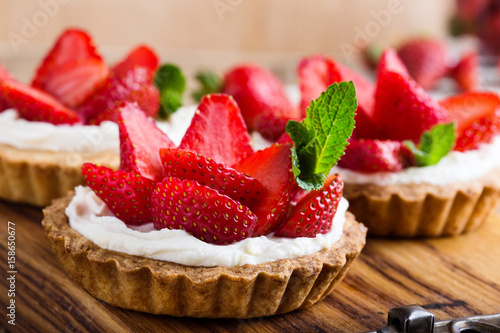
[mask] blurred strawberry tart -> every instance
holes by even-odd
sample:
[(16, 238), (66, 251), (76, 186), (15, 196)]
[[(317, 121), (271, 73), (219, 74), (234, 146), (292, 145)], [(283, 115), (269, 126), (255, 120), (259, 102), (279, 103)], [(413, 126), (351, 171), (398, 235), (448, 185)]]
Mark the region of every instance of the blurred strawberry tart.
[(411, 78), (405, 66), (395, 51), (388, 49), (382, 54), (378, 66), (375, 85), (346, 70), (332, 59), (320, 56), (305, 58), (299, 67), (303, 103), (308, 105), (308, 101), (318, 95), (321, 88), (339, 80), (352, 80), (356, 87), (359, 102), (356, 117), (356, 127), (344, 155), (332, 172), (340, 172), (345, 182), (344, 195), (350, 202), (349, 210), (368, 227), (368, 233), (376, 236), (418, 237), (453, 236), (476, 229), (498, 208), (500, 193), (500, 98), (496, 93), (473, 91), (449, 97), (438, 102), (425, 92), (423, 88)]
[(117, 103), (124, 101), (137, 102), (149, 116), (154, 116), (158, 110), (158, 92), (153, 83), (153, 76), (159, 60), (152, 50), (145, 46), (140, 46), (130, 52), (124, 60), (109, 69), (99, 54), (91, 38), (86, 32), (76, 29), (69, 29), (62, 34), (39, 66), (31, 85), (20, 83), (0, 65), (0, 199), (40, 206), (48, 205), (53, 198), (62, 196), (77, 185), (84, 182), (79, 169), (83, 161), (115, 167), (119, 166), (119, 146), (117, 120)]
[[(177, 316), (242, 318), (272, 315), (307, 307), (326, 297), (341, 279), (364, 245), (366, 230), (347, 210), (348, 202), (342, 197), (343, 181), (340, 175), (326, 176), (341, 155), (354, 126), (355, 97), (353, 84), (348, 83), (333, 84), (314, 102), (306, 119), (289, 126), (296, 145), (276, 144), (255, 152), (250, 144), (250, 137), (238, 106), (232, 97), (224, 94), (213, 94), (203, 97), (187, 130), (178, 146), (147, 117), (137, 104), (123, 103), (119, 113), (120, 150), (121, 162), (119, 171), (86, 162), (81, 168), (87, 187), (79, 186), (69, 196), (57, 200), (44, 211), (45, 217), (42, 223), (55, 252), (69, 276), (94, 296), (118, 307), (151, 313)], [(314, 120), (327, 116), (333, 121), (319, 124)]]

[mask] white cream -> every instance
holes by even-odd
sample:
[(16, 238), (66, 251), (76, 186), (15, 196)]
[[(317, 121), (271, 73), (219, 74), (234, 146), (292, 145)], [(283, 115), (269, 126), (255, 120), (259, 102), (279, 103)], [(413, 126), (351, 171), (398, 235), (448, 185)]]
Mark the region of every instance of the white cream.
[(381, 172), (369, 174), (361, 173), (337, 167), (332, 170), (332, 173), (339, 172), (342, 176), (344, 181), (350, 183), (362, 184), (371, 183), (383, 186), (392, 184), (399, 185), (413, 183), (427, 183), (433, 185), (445, 185), (460, 181), (468, 181), (476, 179), (495, 169), (500, 167), (500, 136), (496, 136), (491, 142), (480, 145), (479, 149), (464, 152), (452, 151), (447, 155), (436, 165), (425, 167), (411, 167), (398, 172)]
[(115, 123), (107, 121), (98, 126), (76, 125), (54, 125), (46, 122), (28, 121), (19, 117), (17, 111), (13, 109), (10, 109), (0, 113), (0, 144), (6, 144), (21, 149), (42, 149), (50, 151), (77, 152), (84, 154), (92, 154), (104, 152), (109, 152), (118, 154), (119, 150), (118, 132), (118, 128)]
[(348, 207), (348, 202), (343, 198), (339, 204), (337, 212), (332, 222), (332, 230), (326, 234), (321, 234), (314, 238), (283, 238), (270, 235), (246, 239), (230, 245), (214, 245), (201, 241), (182, 230), (171, 230), (167, 229), (155, 230), (152, 223), (133, 229), (126, 226), (122, 221), (115, 217), (105, 204), (98, 198), (90, 188), (80, 186), (75, 189), (77, 193), (66, 210), (70, 225), (76, 231), (102, 248), (139, 256), (193, 266), (221, 266), (232, 267), (247, 264), (258, 264), (285, 258), (295, 258), (313, 253), (330, 247), (340, 239), (345, 221), (345, 213)]

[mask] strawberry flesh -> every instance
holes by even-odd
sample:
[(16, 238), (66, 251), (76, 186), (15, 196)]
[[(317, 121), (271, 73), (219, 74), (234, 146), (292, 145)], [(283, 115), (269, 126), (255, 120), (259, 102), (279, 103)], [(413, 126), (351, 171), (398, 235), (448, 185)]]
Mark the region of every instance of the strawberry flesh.
[(122, 77), (126, 75), (128, 71), (132, 70), (137, 67), (146, 68), (153, 76), (155, 71), (158, 67), (159, 61), (157, 54), (149, 47), (146, 45), (140, 45), (132, 50), (125, 58), (117, 64), (111, 69), (112, 75)]
[(13, 80), (4, 80), (0, 85), (0, 93), (8, 105), (16, 109), (21, 117), (27, 120), (48, 122), (56, 125), (61, 124), (76, 124), (82, 122), (80, 116), (74, 111), (66, 107), (46, 93), (37, 89)]
[(99, 124), (103, 121), (108, 120), (117, 122), (118, 117), (118, 110), (117, 106), (123, 102), (136, 102), (144, 112), (151, 117), (155, 117), (159, 109), (159, 94), (158, 90), (151, 82), (151, 75), (148, 69), (141, 67), (136, 67), (128, 71), (124, 77), (109, 77), (104, 86), (99, 89), (93, 94), (77, 109), (80, 114), (82, 114), (87, 124)]
[(447, 110), (450, 120), (456, 123), (456, 128), (457, 138), (454, 150), (463, 151), (477, 149), (481, 143), (491, 142), (492, 137), (500, 133), (500, 98), (497, 94), (486, 92), (469, 92), (453, 96), (440, 101), (440, 104)]
[(253, 236), (257, 219), (250, 209), (239, 202), (232, 199), (211, 188), (200, 184), (193, 180), (183, 180), (173, 177), (167, 177), (161, 182), (156, 185), (152, 198), (153, 205), (152, 214), (153, 223), (156, 229), (181, 229), (186, 231), (202, 241), (219, 245), (228, 244)]
[(434, 100), (412, 79), (395, 72), (387, 71), (383, 71), (378, 78), (375, 99), (375, 106), (373, 116), (373, 120), (377, 128), (381, 131), (377, 139), (385, 139), (402, 141), (407, 139), (412, 140), (416, 143), (420, 140), (422, 133), (437, 124), (447, 122), (447, 113), (442, 106)]
[(104, 201), (110, 210), (127, 225), (139, 225), (151, 222), (151, 198), (155, 183), (151, 180), (147, 178), (120, 170), (115, 171), (109, 168), (102, 166), (98, 166), (91, 163), (84, 163), (81, 168), (84, 179), (86, 183), (100, 199)]
[(213, 94), (203, 97), (193, 118), (178, 148), (199, 152), (202, 155), (213, 159), (220, 163), (230, 166), (234, 165), (240, 161), (253, 154), (253, 150), (250, 145), (250, 138), (238, 106), (232, 97), (224, 94)]
[(161, 181), (164, 177), (164, 169), (159, 154), (160, 148), (174, 147), (174, 145), (167, 135), (158, 128), (153, 119), (147, 117), (137, 104), (133, 103), (124, 103), (119, 109), (118, 116), (119, 120), (118, 122), (120, 142), (120, 156), (121, 160), (120, 169), (128, 172), (132, 172), (156, 181)]
[(384, 172), (396, 172), (403, 169), (403, 162), (404, 160), (402, 154), (403, 145), (400, 141), (361, 139), (350, 139), (345, 151), (345, 155), (338, 161), (338, 166), (342, 168), (349, 169), (359, 172), (365, 173)]
[(193, 152), (181, 149), (171, 148), (162, 148), (160, 151), (160, 157), (164, 167), (166, 177), (175, 177), (182, 180), (185, 179), (195, 180), (200, 184), (210, 187), (227, 196), (248, 206), (252, 203), (255, 204), (264, 192), (263, 185), (256, 179), (217, 162), (212, 159)]
[[(0, 63), (0, 85), (5, 80), (14, 80), (14, 78)], [(9, 104), (1, 94), (0, 95), (0, 112), (1, 112), (9, 108), (10, 108), (10, 105)]]
[(98, 54), (92, 39), (87, 33), (81, 30), (73, 29), (68, 29), (60, 36), (39, 67), (33, 80), (32, 86), (49, 93), (65, 105), (73, 108), (79, 105), (99, 87), (103, 84), (108, 74), (108, 69), (101, 56)]
[(290, 203), (291, 190), (293, 178), (291, 154), (291, 146), (287, 144), (283, 145), (276, 144), (266, 149), (257, 151), (256, 153), (238, 164), (235, 169), (251, 176), (259, 181), (264, 185), (265, 191), (256, 205), (249, 205), (250, 209), (257, 215), (258, 219), (257, 226), (254, 232), (256, 236), (264, 235), (274, 231), (279, 224), (286, 216)]
[(264, 137), (272, 141), (276, 140), (284, 131), (288, 120), (300, 120), (302, 117), (299, 109), (293, 106), (286, 93), (282, 83), (274, 74), (258, 66), (251, 64), (237, 66), (226, 73), (224, 79), (223, 92), (234, 97), (240, 108), (244, 120), (247, 126), (250, 131), (257, 131)]
[(343, 187), (343, 182), (339, 173), (329, 177), (326, 181), (322, 189), (312, 191), (302, 198), (292, 210), (287, 220), (281, 224), (275, 232), (275, 236), (292, 238), (301, 237), (307, 237), (314, 238), (318, 233), (323, 234), (328, 233), (331, 229), (333, 217), (335, 216), (338, 205), (342, 197)]

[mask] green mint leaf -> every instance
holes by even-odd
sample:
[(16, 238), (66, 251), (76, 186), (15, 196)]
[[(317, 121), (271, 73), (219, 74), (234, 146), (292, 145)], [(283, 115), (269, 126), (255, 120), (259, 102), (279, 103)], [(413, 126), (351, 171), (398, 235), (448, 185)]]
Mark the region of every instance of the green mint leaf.
[(438, 124), (429, 130), (424, 132), (417, 147), (411, 140), (404, 141), (405, 146), (409, 148), (414, 155), (417, 166), (423, 167), (437, 164), (440, 160), (450, 152), (455, 143), (455, 123), (450, 123), (448, 124)]
[(198, 72), (195, 78), (199, 82), (200, 88), (192, 93), (192, 98), (199, 102), (203, 96), (214, 93), (219, 93), (222, 89), (222, 82), (223, 84), (222, 78), (215, 73), (207, 70)]
[(306, 112), (306, 118), (300, 123), (293, 121), (289, 121), (286, 127), (286, 131), (290, 136), (295, 145), (292, 151), (293, 169), (296, 180), (301, 188), (308, 190), (321, 188), (326, 177), (329, 172), (343, 154), (347, 144), (347, 140), (351, 135), (354, 128), (354, 117), (357, 106), (355, 94), (355, 88), (352, 82), (342, 82), (332, 84), (316, 100), (312, 101)]
[(160, 108), (159, 117), (165, 119), (183, 105), (183, 93), (186, 87), (186, 80), (182, 72), (179, 67), (173, 64), (164, 64), (157, 71), (154, 78), (154, 84), (159, 89), (160, 95)]

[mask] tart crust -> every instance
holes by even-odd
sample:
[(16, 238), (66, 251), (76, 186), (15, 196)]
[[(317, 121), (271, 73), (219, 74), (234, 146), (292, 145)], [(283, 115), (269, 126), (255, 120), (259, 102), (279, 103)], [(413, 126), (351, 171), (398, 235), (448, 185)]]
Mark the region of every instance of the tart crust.
[(500, 202), (500, 169), (491, 172), (473, 181), (461, 182), (441, 186), (426, 184), (413, 184), (380, 186), (373, 184), (354, 184), (345, 182), (343, 195), (350, 203), (349, 210), (355, 214), (356, 218), (367, 226), (369, 235), (396, 237), (429, 237), (454, 236), (477, 229), (497, 208)]
[(42, 224), (56, 254), (69, 276), (93, 296), (115, 306), (148, 313), (181, 316), (213, 318), (246, 318), (279, 314), (310, 306), (326, 297), (342, 279), (350, 265), (360, 253), (365, 243), (366, 229), (363, 225), (357, 222), (351, 213), (346, 213), (346, 221), (341, 239), (329, 249), (294, 259), (283, 259), (256, 265), (245, 265), (237, 267), (195, 267), (130, 255), (101, 248), (82, 236), (69, 226), (65, 211), (74, 194), (70, 192), (66, 197), (56, 200), (44, 210), (45, 217)]
[(104, 153), (94, 154), (89, 156), (68, 152), (57, 152), (27, 149), (20, 149), (0, 143), (0, 199), (21, 203), (25, 203), (42, 207), (51, 203), (52, 199), (63, 196), (77, 185), (85, 184), (80, 169), (82, 162), (90, 162), (110, 167), (115, 169), (119, 167), (119, 154)]

